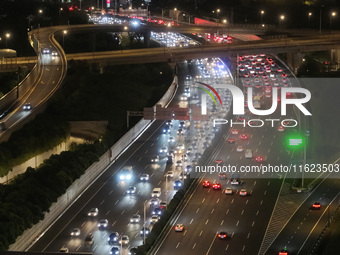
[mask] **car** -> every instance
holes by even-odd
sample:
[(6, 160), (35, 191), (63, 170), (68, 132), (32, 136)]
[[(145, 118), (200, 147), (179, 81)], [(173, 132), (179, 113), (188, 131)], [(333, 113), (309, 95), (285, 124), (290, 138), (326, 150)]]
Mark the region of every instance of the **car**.
[(99, 223), (98, 222), (98, 227), (101, 229), (106, 228), (108, 225), (108, 220), (106, 219), (101, 219)]
[(173, 125), (173, 121), (172, 120), (168, 120), (164, 123), (168, 126), (171, 127)]
[(94, 217), (98, 215), (99, 211), (98, 208), (91, 208), (89, 212), (88, 211), (88, 216)]
[(180, 189), (183, 185), (184, 184), (180, 181), (178, 180), (174, 182), (173, 185), (174, 189)]
[(184, 225), (182, 224), (176, 224), (175, 229), (176, 232), (183, 232), (184, 228)]
[(238, 146), (236, 150), (238, 152), (243, 152), (244, 151), (244, 147), (242, 146)]
[(128, 181), (132, 179), (132, 167), (128, 166), (129, 167), (125, 167), (120, 171), (119, 175), (119, 179), (122, 181), (126, 181), (124, 180)]
[(239, 191), (239, 195), (242, 196), (247, 196), (247, 194), (248, 194), (246, 189), (242, 189)]
[(286, 248), (282, 249), (279, 253), (279, 255), (288, 255), (288, 252)]
[(27, 103), (23, 105), (23, 110), (25, 111), (29, 111), (33, 108), (32, 107), (31, 103)]
[(68, 253), (69, 251), (70, 250), (66, 247), (62, 247), (59, 251), (61, 253)]
[(187, 95), (182, 95), (180, 99), (182, 101), (187, 101), (188, 99)]
[(120, 254), (120, 250), (117, 246), (113, 246), (110, 250), (110, 255), (119, 255)]
[(185, 129), (179, 128), (177, 131), (177, 135), (183, 135), (185, 131), (183, 130)]
[(234, 144), (235, 143), (235, 139), (234, 138), (231, 138), (227, 139), (227, 142), (230, 144)]
[(173, 171), (169, 171), (166, 173), (166, 177), (172, 177), (170, 178), (174, 177), (174, 172)]
[(185, 173), (188, 174), (192, 171), (192, 166), (191, 165), (187, 165), (184, 169)]
[(183, 165), (183, 161), (181, 160), (177, 160), (176, 163), (176, 167), (182, 167)]
[(80, 236), (81, 232), (82, 231), (78, 228), (74, 228), (71, 232), (71, 236), (74, 237)]
[(54, 56), (58, 56), (58, 53), (56, 51), (52, 51), (52, 54), (50, 55)]
[(151, 159), (151, 163), (158, 163), (159, 161), (159, 156), (153, 156)]
[(203, 187), (210, 187), (211, 184), (210, 183), (208, 180), (206, 180), (202, 183)]
[(157, 208), (154, 208), (151, 214), (154, 215), (161, 215), (163, 211), (160, 207), (155, 207)]
[(261, 156), (256, 156), (254, 160), (257, 162), (263, 162), (264, 160), (265, 159)]
[(159, 151), (160, 153), (164, 153), (163, 154), (168, 152), (168, 148), (165, 146), (166, 147), (162, 147)]
[(161, 201), (157, 198), (152, 198), (150, 201), (150, 205), (154, 206), (158, 206), (160, 202)]
[(213, 162), (216, 164), (222, 164), (223, 162), (223, 160), (221, 159), (217, 159)]
[(119, 239), (119, 234), (118, 232), (114, 232), (110, 234), (108, 238), (108, 242), (110, 245), (114, 243), (117, 243)]
[[(179, 178), (180, 180), (187, 179), (187, 176), (183, 171), (182, 174), (179, 175)], [(179, 187), (178, 185), (177, 187)], [(181, 186), (181, 185), (180, 184), (180, 186)]]
[(139, 223), (141, 219), (141, 216), (138, 214), (134, 214), (130, 219), (130, 223)]
[(237, 178), (232, 178), (230, 183), (233, 185), (240, 185), (240, 180)]
[(48, 48), (44, 48), (42, 51), (42, 54), (50, 54), (50, 50)]
[(137, 189), (136, 188), (135, 186), (129, 186), (126, 192), (128, 194), (135, 194)]
[(167, 160), (166, 164), (171, 165), (173, 164), (174, 156), (173, 155), (169, 155), (167, 156)]
[(281, 125), (279, 126), (278, 126), (277, 130), (280, 132), (282, 132), (286, 129)]
[(171, 129), (169, 125), (168, 127), (167, 125), (163, 128), (162, 132), (163, 134), (167, 134), (171, 133)]
[(218, 237), (220, 239), (226, 239), (227, 237), (227, 233), (225, 232), (219, 232)]
[(233, 190), (230, 188), (226, 188), (224, 191), (225, 194), (233, 194)]
[(220, 180), (224, 180), (228, 178), (227, 177), (226, 173), (221, 173), (221, 171), (218, 175), (218, 177)]
[(221, 184), (219, 183), (215, 183), (212, 185), (212, 189), (215, 190), (220, 190), (221, 188)]
[(188, 161), (188, 155), (186, 154), (182, 154), (181, 157), (182, 161), (184, 162)]
[(122, 236), (119, 241), (119, 244), (124, 245), (128, 245), (129, 243), (129, 237), (126, 235), (122, 235)]
[(152, 215), (151, 218), (150, 223), (153, 224), (158, 222), (159, 220), (159, 216), (156, 214)]
[(138, 249), (135, 247), (131, 247), (133, 248), (130, 248), (128, 255), (137, 255), (137, 253)]
[(186, 78), (184, 79), (188, 80), (192, 80), (192, 76), (190, 75), (186, 75)]
[(175, 142), (175, 138), (172, 136), (171, 135), (168, 139), (169, 144), (170, 143), (174, 143)]
[(314, 202), (312, 206), (313, 209), (321, 209), (321, 203), (319, 202)]
[(149, 235), (151, 231), (150, 230), (148, 227), (143, 227), (140, 231), (140, 235), (142, 236), (146, 235), (145, 236)]
[(94, 237), (92, 233), (90, 233), (86, 236), (85, 241), (85, 245), (92, 245), (94, 241)]
[(148, 181), (149, 179), (149, 174), (142, 174), (140, 177), (140, 181)]
[(164, 201), (162, 201), (162, 203), (161, 201), (159, 205), (162, 210), (165, 209), (166, 209), (167, 205), (168, 204)]
[(247, 140), (248, 138), (249, 137), (245, 134), (242, 134), (238, 137), (242, 140)]

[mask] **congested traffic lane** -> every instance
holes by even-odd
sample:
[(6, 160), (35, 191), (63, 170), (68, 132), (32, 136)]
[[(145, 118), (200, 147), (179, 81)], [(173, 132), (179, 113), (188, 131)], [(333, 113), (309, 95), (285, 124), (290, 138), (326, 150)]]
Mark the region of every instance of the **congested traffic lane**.
[[(213, 178), (207, 173), (202, 180), (207, 180), (211, 183), (218, 182), (222, 184), (222, 191), (217, 191), (207, 188), (198, 187), (176, 223), (184, 223), (185, 229), (182, 234), (171, 230), (157, 254), (169, 254), (174, 248), (177, 254), (197, 254), (198, 250), (202, 254), (217, 254), (222, 251), (226, 251), (232, 254), (253, 254), (258, 251), (262, 240), (280, 189), (284, 175), (276, 174), (274, 179), (266, 179), (256, 178), (245, 173), (240, 175), (243, 181), (242, 185), (236, 186), (230, 184), (231, 173), (228, 173), (226, 181), (218, 179), (217, 173)], [(267, 123), (261, 128), (237, 128), (239, 132), (236, 136), (228, 133), (220, 143), (216, 152), (205, 165), (209, 165), (217, 159), (231, 165), (239, 166), (248, 164), (255, 165), (260, 163), (245, 158), (244, 151), (240, 153), (236, 151), (237, 146), (242, 146), (246, 149), (251, 148), (254, 154), (253, 158), (260, 156), (266, 160), (262, 163), (275, 165), (282, 164), (288, 164), (293, 154), (288, 154), (283, 148), (283, 133), (278, 131), (277, 126), (271, 127), (271, 123)], [(227, 240), (218, 240), (217, 234), (222, 231), (227, 232)], [(223, 194), (223, 190), (228, 187), (232, 187), (234, 195)], [(240, 189), (247, 189), (249, 196), (243, 196), (239, 195)], [(264, 94), (264, 83), (256, 92)], [(242, 134), (246, 134), (249, 139), (243, 140), (238, 137)], [(271, 118), (281, 119), (279, 113), (274, 113)], [(235, 138), (235, 144), (228, 143), (228, 138)], [(289, 108), (288, 116), (292, 119), (293, 111)], [(249, 114), (244, 117), (250, 119), (256, 117)]]

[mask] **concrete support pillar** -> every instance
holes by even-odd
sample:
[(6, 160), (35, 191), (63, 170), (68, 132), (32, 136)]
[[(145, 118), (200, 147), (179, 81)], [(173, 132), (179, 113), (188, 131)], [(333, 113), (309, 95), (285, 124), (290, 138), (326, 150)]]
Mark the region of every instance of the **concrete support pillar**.
[(332, 50), (331, 51), (331, 63), (335, 63), (334, 64), (336, 63), (336, 67), (337, 69), (339, 68), (340, 58), (340, 49), (334, 49)]
[(287, 53), (287, 63), (288, 67), (292, 70), (294, 74), (296, 74), (298, 69), (302, 62), (303, 56), (304, 55), (300, 52), (296, 52), (292, 53)]
[(143, 34), (144, 38), (144, 43), (146, 47), (149, 47), (150, 46), (150, 42), (151, 32), (152, 31), (148, 30)]

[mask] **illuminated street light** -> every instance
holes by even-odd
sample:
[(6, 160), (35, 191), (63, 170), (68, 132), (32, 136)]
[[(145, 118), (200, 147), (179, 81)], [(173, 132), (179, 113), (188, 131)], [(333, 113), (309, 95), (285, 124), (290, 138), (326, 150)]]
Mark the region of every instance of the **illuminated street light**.
[(175, 13), (177, 10), (177, 8), (174, 8)]
[(285, 20), (285, 16), (283, 15), (281, 15), (280, 18), (280, 20), (284, 21)]
[(335, 12), (331, 12), (330, 19), (330, 28), (332, 28), (332, 19), (336, 17), (337, 13)]
[(63, 30), (63, 34), (62, 32), (63, 36), (63, 49), (64, 47), (64, 37), (67, 33), (67, 30)]
[(223, 23), (226, 24), (227, 24), (227, 19), (223, 19)]
[(6, 42), (6, 49), (7, 47), (7, 39), (10, 38), (11, 35), (8, 33), (5, 34)]
[(260, 15), (261, 13), (261, 24), (263, 24), (263, 16), (265, 12), (263, 11), (265, 10), (261, 10)]
[(40, 9), (38, 11), (38, 28), (40, 28), (40, 17), (39, 19), (40, 15), (41, 13), (42, 15), (43, 11), (44, 10)]

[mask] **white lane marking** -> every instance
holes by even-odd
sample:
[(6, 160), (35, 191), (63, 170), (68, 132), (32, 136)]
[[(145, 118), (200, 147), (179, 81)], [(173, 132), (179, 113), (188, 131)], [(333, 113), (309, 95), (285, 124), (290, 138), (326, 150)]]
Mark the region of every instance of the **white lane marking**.
[(205, 199), (206, 198), (203, 198), (202, 203), (204, 203)]
[(245, 249), (246, 245), (244, 245), (242, 249), (242, 253)]
[(250, 235), (250, 231), (247, 236), (247, 239), (249, 239)]
[(267, 186), (271, 185), (270, 184), (270, 181), (269, 180)]
[(196, 214), (199, 212), (200, 208), (199, 207), (196, 211)]
[(268, 151), (268, 154), (271, 150), (270, 148)]
[(177, 243), (176, 248), (178, 248), (180, 244), (180, 242), (178, 242), (178, 245)]
[(162, 181), (159, 181), (158, 185), (156, 186), (159, 186), (160, 185)]
[(203, 231), (202, 229), (199, 235), (200, 237), (202, 235)]
[(229, 244), (228, 244), (225, 249), (225, 251), (227, 251), (229, 247)]
[(264, 195), (268, 194), (267, 193), (267, 190), (265, 190)]
[(235, 199), (232, 199), (231, 204), (233, 204), (234, 200)]
[(220, 199), (219, 199), (215, 202), (218, 203)]
[(205, 223), (205, 225), (207, 225), (209, 221), (209, 219), (207, 219)]
[(237, 227), (239, 224), (239, 219), (236, 224)]
[(104, 202), (104, 199), (100, 204), (101, 206)]
[(227, 209), (226, 214), (226, 216), (229, 212), (229, 209)]
[(187, 230), (185, 230), (183, 234), (183, 236), (185, 236), (187, 232)]
[(196, 242), (192, 247), (192, 249), (195, 249), (196, 245)]
[(148, 150), (146, 150), (145, 153), (146, 155), (148, 152)]
[(151, 147), (153, 147), (154, 143), (153, 144), (152, 142)]
[(210, 214), (213, 214), (214, 212), (214, 208), (213, 208)]
[(79, 245), (76, 250), (77, 251), (80, 249), (81, 245)]
[(86, 223), (86, 221), (82, 223), (81, 227), (83, 227)]
[(189, 224), (192, 224), (193, 220), (192, 218)]
[(122, 216), (124, 214), (125, 210), (123, 210), (121, 214)]
[(115, 203), (115, 206), (119, 201), (118, 199)]
[(261, 200), (260, 203), (261, 206), (263, 204), (263, 200)]
[(259, 209), (256, 213), (256, 217), (259, 213)]
[(92, 250), (93, 251), (96, 249), (97, 245), (96, 244)]
[(106, 214), (107, 216), (110, 212), (110, 209)]
[(113, 191), (112, 189), (109, 193), (109, 195), (111, 195)]
[(142, 157), (141, 157), (137, 160), (140, 161), (141, 161)]
[(249, 200), (247, 198), (246, 202), (246, 206), (248, 204)]
[(255, 222), (254, 220), (252, 223), (252, 228), (254, 226)]
[(244, 208), (241, 213), (242, 216), (244, 213)]
[(255, 186), (257, 181), (256, 182), (255, 180), (253, 185)]
[(222, 220), (220, 225), (222, 226), (224, 222), (224, 220)]

